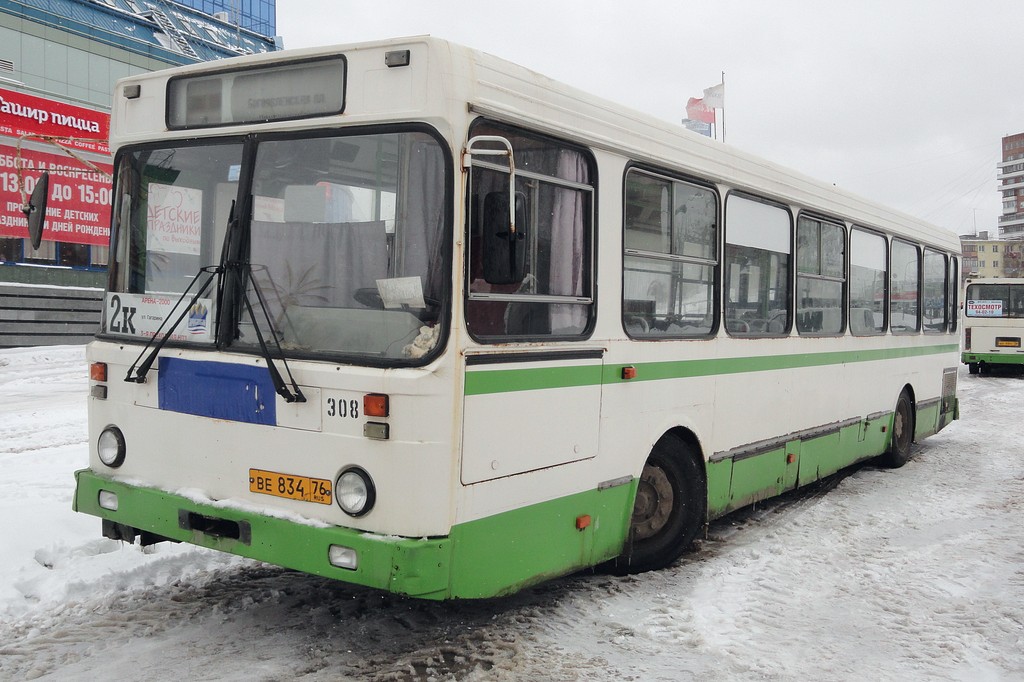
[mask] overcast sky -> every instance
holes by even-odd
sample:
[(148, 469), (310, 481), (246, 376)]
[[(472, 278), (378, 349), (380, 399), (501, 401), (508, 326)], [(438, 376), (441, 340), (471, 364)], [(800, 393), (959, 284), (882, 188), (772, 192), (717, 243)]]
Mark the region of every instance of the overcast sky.
[(1024, 92), (1019, 35), (1024, 22), (1024, 6), (1017, 0), (858, 0), (849, 4), (817, 0), (717, 0), (701, 2), (578, 0), (452, 0), (448, 1), (282, 0), (277, 7), (278, 30), (288, 49), (427, 33), (481, 49), (582, 89), (674, 123), (684, 117), (686, 100), (726, 77), (725, 133), (727, 143), (963, 234), (988, 229), (994, 236), (1001, 203), (995, 179), (1002, 135), (1024, 132)]

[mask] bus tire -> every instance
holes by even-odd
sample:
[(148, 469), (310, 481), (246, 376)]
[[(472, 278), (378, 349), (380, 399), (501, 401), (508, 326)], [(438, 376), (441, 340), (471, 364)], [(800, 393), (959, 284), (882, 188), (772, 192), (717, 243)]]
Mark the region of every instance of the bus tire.
[(673, 434), (666, 434), (655, 444), (641, 474), (624, 551), (615, 561), (615, 570), (621, 574), (636, 573), (663, 568), (671, 563), (691, 547), (694, 540), (704, 525), (706, 514), (706, 492), (705, 475), (702, 464), (692, 447)]
[(979, 373), (979, 363), (968, 363), (968, 370), (970, 374), (975, 375)]
[(915, 418), (913, 402), (907, 391), (903, 391), (898, 399), (893, 417), (891, 438), (888, 450), (882, 457), (882, 463), (891, 468), (900, 468), (910, 460), (915, 428)]

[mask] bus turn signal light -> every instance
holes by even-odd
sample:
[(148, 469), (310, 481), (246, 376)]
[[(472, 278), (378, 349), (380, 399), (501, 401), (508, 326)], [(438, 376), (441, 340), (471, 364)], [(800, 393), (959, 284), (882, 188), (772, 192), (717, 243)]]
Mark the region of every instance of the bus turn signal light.
[(102, 362), (95, 362), (90, 365), (90, 379), (94, 381), (103, 382), (107, 381), (107, 364)]
[(389, 397), (385, 394), (365, 394), (363, 400), (363, 411), (366, 416), (375, 417), (389, 417)]
[(623, 380), (630, 380), (636, 378), (637, 374), (637, 370), (635, 366), (626, 366), (622, 368), (621, 376)]

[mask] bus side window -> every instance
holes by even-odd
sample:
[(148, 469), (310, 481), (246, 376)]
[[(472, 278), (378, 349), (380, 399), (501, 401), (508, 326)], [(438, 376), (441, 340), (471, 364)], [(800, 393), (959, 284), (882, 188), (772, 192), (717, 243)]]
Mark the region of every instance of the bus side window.
[(622, 326), (632, 338), (659, 338), (709, 336), (715, 329), (715, 278), (717, 267), (718, 197), (711, 189), (672, 179), (637, 169), (629, 169), (625, 179)]
[(886, 313), (885, 297), (887, 282), (886, 240), (882, 235), (855, 228), (851, 231), (850, 246), (850, 330), (853, 335), (873, 335), (883, 333), (885, 329)]
[(478, 121), (471, 130), (471, 136), (492, 135), (506, 138), (512, 146), (515, 160), (516, 234), (511, 236), (508, 226), (509, 171), (494, 162), (474, 157), (470, 180), (468, 292), (466, 319), (468, 330), (478, 341), (495, 342), (551, 337), (578, 338), (588, 333), (593, 315), (592, 254), (594, 195), (594, 162), (589, 152), (552, 139), (486, 121)]
[(945, 254), (927, 248), (924, 250), (923, 295), (924, 305), (923, 309), (924, 325), (924, 331), (934, 333), (941, 333), (946, 331), (949, 325), (947, 298), (948, 289), (947, 282), (947, 258)]
[(845, 230), (841, 225), (808, 217), (800, 216), (797, 228), (797, 327), (800, 334), (840, 334), (843, 329), (843, 306), (845, 282)]
[(921, 330), (920, 291), (920, 254), (917, 246), (894, 238), (891, 245), (890, 268), (890, 328), (893, 333), (913, 333)]
[(790, 330), (791, 300), (789, 268), (791, 257), (791, 219), (788, 211), (778, 206), (737, 195), (730, 195), (726, 201), (725, 298), (725, 323), (728, 334), (738, 336), (782, 336)]

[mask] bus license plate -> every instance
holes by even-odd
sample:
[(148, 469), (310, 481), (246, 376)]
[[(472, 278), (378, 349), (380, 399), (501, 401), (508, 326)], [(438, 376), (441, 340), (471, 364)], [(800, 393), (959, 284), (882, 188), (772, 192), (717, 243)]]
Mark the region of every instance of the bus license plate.
[(996, 337), (996, 347), (1007, 347), (1018, 348), (1022, 345), (1019, 337)]
[(328, 480), (281, 473), (257, 469), (249, 469), (249, 483), (251, 492), (264, 494), (301, 501), (330, 505), (332, 501), (332, 482)]

